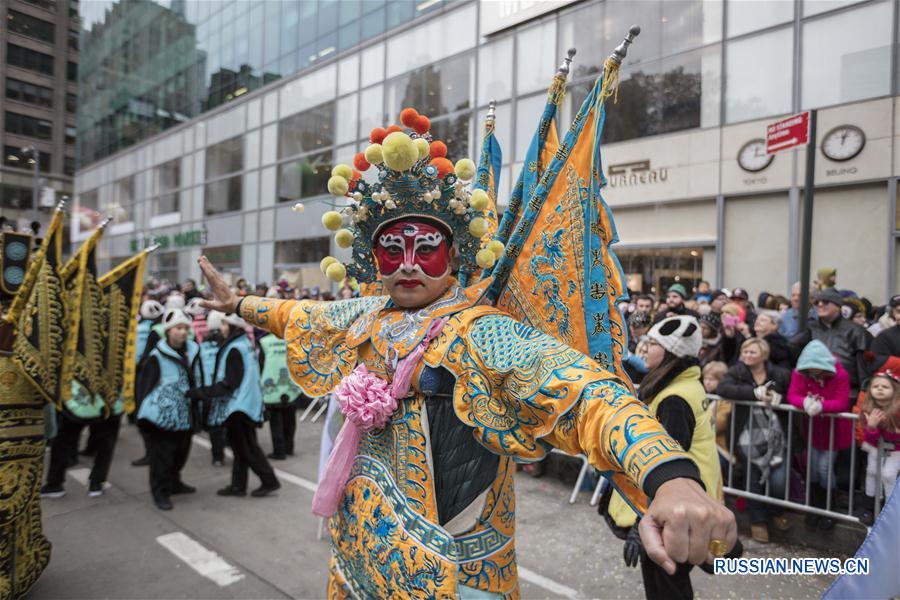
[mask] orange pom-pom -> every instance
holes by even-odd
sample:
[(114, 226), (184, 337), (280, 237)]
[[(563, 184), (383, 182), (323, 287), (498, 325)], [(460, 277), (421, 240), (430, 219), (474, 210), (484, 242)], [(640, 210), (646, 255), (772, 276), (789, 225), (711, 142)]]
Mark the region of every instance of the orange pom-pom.
[(353, 161), (353, 166), (361, 172), (366, 171), (371, 167), (370, 163), (366, 160), (364, 152), (359, 152), (355, 154)]
[(352, 180), (354, 181), (358, 181), (362, 176), (362, 175), (359, 170), (354, 169), (352, 172)]
[(438, 140), (439, 141), (433, 141), (430, 145), (430, 154), (432, 158), (441, 158), (446, 157), (448, 151), (447, 146), (443, 142)]
[(374, 144), (380, 144), (389, 132), (383, 128), (377, 127), (372, 129), (370, 135), (370, 141)]
[(430, 127), (430, 122), (429, 118), (424, 115), (420, 115), (416, 120), (412, 128), (420, 135), (424, 135), (429, 131)]
[(443, 179), (447, 175), (454, 172), (454, 168), (453, 163), (449, 160), (443, 157), (437, 157), (432, 160), (430, 164), (435, 166), (438, 171), (438, 175), (439, 179)]
[(387, 134), (390, 134), (396, 132), (402, 132), (403, 130), (404, 129), (400, 126), (395, 124), (390, 126), (386, 129)]
[(414, 128), (416, 122), (419, 117), (419, 113), (413, 108), (404, 108), (400, 113), (400, 122), (405, 126), (409, 128)]

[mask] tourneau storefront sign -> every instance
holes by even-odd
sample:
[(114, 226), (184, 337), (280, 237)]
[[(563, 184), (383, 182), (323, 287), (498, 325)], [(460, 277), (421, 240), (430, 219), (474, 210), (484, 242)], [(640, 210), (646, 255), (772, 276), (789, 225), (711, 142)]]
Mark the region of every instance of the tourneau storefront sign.
[(766, 131), (766, 154), (772, 154), (807, 144), (809, 139), (810, 113), (807, 111), (768, 125)]

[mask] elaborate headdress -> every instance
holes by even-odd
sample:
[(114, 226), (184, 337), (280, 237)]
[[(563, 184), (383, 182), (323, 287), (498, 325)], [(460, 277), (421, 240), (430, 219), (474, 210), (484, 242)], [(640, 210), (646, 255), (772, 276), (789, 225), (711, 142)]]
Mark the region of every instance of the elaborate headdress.
[[(503, 250), (503, 243), (483, 239), (488, 232), (487, 211), (489, 201), (488, 194), (482, 189), (471, 189), (469, 184), (476, 175), (475, 162), (465, 157), (454, 164), (446, 158), (448, 149), (443, 142), (431, 139), (429, 119), (412, 108), (405, 108), (399, 113), (401, 125), (373, 129), (370, 135), (371, 143), (364, 152), (357, 153), (351, 166), (342, 164), (334, 167), (327, 189), (336, 197), (349, 199), (350, 203), (340, 211), (329, 211), (324, 214), (322, 220), (324, 226), (335, 233), (335, 244), (341, 248), (352, 248), (352, 260), (345, 265), (331, 255), (322, 260), (321, 267), (329, 279), (338, 282), (349, 276), (362, 283), (370, 283), (376, 280), (377, 272), (372, 246), (375, 235), (387, 225), (403, 219), (422, 218), (438, 222), (452, 235), (460, 256), (461, 269), (469, 272), (492, 267)], [(377, 169), (377, 180), (369, 184), (361, 175), (371, 168)]]

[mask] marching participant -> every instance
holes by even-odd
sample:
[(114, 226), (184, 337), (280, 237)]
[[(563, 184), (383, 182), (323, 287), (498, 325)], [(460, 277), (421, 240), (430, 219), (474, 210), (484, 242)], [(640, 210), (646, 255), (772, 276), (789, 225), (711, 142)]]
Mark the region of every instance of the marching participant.
[(257, 340), (259, 349), (260, 383), (263, 399), (269, 422), (273, 451), (268, 457), (275, 460), (281, 460), (294, 455), (294, 438), (296, 430), (296, 404), (302, 392), (291, 379), (287, 364), (287, 346), (285, 341), (270, 333), (265, 335)]
[[(159, 324), (165, 310), (162, 304), (155, 300), (149, 299), (141, 303), (140, 312), (141, 319), (137, 325), (137, 330), (135, 359), (137, 364), (136, 369), (139, 373), (142, 359), (148, 350), (148, 345), (153, 328)], [(132, 466), (149, 466), (148, 442), (147, 435), (145, 429), (140, 429), (145, 451), (143, 456), (130, 462)], [(128, 416), (129, 423), (133, 424), (136, 420), (136, 410)], [(159, 340), (158, 335), (153, 342), (154, 346)]]
[(211, 384), (189, 392), (191, 398), (205, 401), (208, 405), (207, 427), (225, 426), (227, 438), (234, 454), (231, 483), (216, 493), (223, 496), (245, 496), (247, 491), (248, 469), (252, 469), (261, 481), (261, 486), (250, 492), (253, 497), (263, 497), (273, 493), (281, 487), (257, 440), (256, 428), (263, 422), (263, 404), (259, 384), (259, 369), (257, 359), (246, 333), (247, 324), (235, 314), (229, 313), (223, 317), (220, 327), (222, 345), (216, 356), (214, 377)]
[[(205, 386), (212, 385), (216, 370), (216, 358), (223, 343), (220, 328), (225, 315), (218, 311), (210, 311), (206, 316), (207, 331), (203, 339), (200, 343), (200, 353), (204, 377), (202, 384)], [(210, 440), (213, 466), (224, 466), (225, 456), (226, 434), (224, 426), (208, 426), (204, 416), (204, 424), (207, 428)]]
[(613, 481), (635, 505), (644, 506), (643, 493), (653, 498), (639, 529), (649, 556), (671, 574), (681, 562), (699, 564), (724, 553), (736, 543), (736, 527), (732, 514), (703, 491), (699, 469), (621, 379), (580, 352), (481, 301), (492, 277), (465, 288), (452, 276), (451, 263), (458, 254), (462, 273), (493, 266), (497, 244), (483, 242), (488, 214), (483, 190), (469, 191), (464, 184), (476, 175), (472, 160), (448, 161), (446, 145), (431, 139), (429, 119), (405, 108), (399, 119), (413, 134), (398, 126), (372, 131), (372, 144), (353, 161), (359, 171), (378, 168), (378, 181), (370, 184), (346, 165), (336, 166), (327, 188), (349, 204), (344, 214), (326, 213), (322, 223), (336, 232), (336, 243), (354, 253), (348, 266), (328, 257), (322, 263), (329, 278), (338, 283), (348, 275), (386, 294), (332, 302), (279, 300), (252, 296), (239, 298), (205, 257), (198, 261), (215, 299), (203, 303), (212, 309), (238, 313), (243, 319), (286, 340), (290, 374), (309, 397), (334, 392), (346, 419), (313, 502), (314, 513), (331, 517), (332, 557), (328, 597), (509, 597), (518, 594), (515, 546), (513, 463), (541, 460), (553, 446), (572, 454), (584, 453), (596, 468), (611, 472)]
[(162, 320), (165, 338), (158, 341), (148, 354), (138, 376), (136, 387), (136, 402), (140, 402), (137, 414), (138, 425), (147, 433), (150, 487), (155, 505), (161, 510), (172, 510), (171, 495), (194, 493), (197, 489), (182, 482), (180, 473), (188, 458), (193, 432), (200, 422), (187, 393), (201, 383), (203, 377), (198, 344), (188, 339), (192, 321), (181, 309), (171, 308), (166, 310)]

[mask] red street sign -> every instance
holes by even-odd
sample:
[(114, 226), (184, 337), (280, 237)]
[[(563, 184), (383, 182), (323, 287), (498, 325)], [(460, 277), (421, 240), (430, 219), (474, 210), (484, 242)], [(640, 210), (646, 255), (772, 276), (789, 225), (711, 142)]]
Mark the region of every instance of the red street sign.
[(808, 111), (787, 118), (767, 126), (766, 137), (766, 151), (768, 155), (809, 143), (809, 120), (810, 114)]

